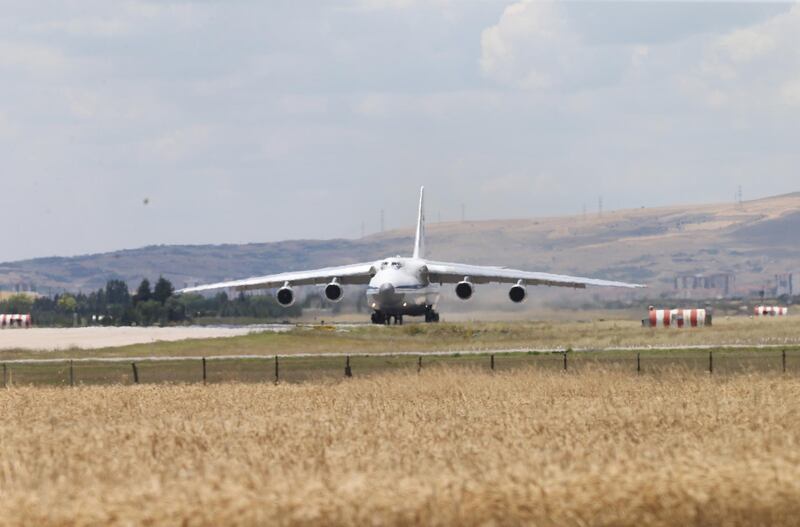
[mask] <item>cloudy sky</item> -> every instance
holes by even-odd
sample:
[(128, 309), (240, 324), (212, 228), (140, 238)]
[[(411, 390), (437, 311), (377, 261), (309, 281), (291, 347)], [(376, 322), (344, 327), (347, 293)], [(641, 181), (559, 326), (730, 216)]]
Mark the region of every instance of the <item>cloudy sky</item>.
[(594, 211), (601, 194), (607, 209), (691, 202), (730, 201), (741, 184), (745, 199), (800, 190), (800, 5), (790, 4), (702, 3), (562, 3), (372, 0), (333, 2), (44, 0), (4, 2), (0, 17), (0, 190), (7, 231), (0, 249), (0, 261), (39, 256), (77, 254), (163, 243), (210, 243), (360, 236), (362, 221), (368, 234), (378, 228), (380, 210), (384, 208), (387, 228), (412, 225), (418, 186), (427, 185), (429, 219), (458, 220), (463, 202), (469, 219), (507, 218), (579, 213), (584, 205)]

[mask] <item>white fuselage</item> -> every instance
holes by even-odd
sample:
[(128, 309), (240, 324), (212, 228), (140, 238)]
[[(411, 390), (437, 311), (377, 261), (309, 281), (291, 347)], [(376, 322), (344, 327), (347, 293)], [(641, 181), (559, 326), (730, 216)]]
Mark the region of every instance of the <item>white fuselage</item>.
[(370, 280), (366, 295), (369, 307), (375, 311), (390, 315), (423, 315), (427, 310), (434, 309), (439, 300), (440, 284), (431, 284), (428, 278), (428, 272), (424, 260), (413, 258), (393, 257), (375, 262), (376, 273)]

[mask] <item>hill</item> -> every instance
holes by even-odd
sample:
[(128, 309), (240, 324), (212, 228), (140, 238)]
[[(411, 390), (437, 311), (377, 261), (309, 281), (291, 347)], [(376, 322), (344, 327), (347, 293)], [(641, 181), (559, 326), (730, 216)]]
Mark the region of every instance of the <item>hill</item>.
[[(503, 220), (435, 223), (428, 224), (428, 249), (431, 258), (642, 282), (651, 286), (651, 294), (671, 290), (677, 275), (724, 273), (735, 276), (735, 289), (742, 291), (762, 287), (777, 274), (798, 270), (800, 259), (800, 192), (736, 204), (714, 204), (614, 211), (599, 215)], [(112, 278), (122, 279), (133, 285), (144, 277), (165, 276), (178, 286), (292, 270), (350, 263), (410, 252), (413, 235), (411, 227), (356, 239), (304, 240), (236, 245), (150, 246), (144, 248), (65, 258), (41, 258), (0, 264), (0, 290), (33, 284), (39, 292), (96, 289)]]

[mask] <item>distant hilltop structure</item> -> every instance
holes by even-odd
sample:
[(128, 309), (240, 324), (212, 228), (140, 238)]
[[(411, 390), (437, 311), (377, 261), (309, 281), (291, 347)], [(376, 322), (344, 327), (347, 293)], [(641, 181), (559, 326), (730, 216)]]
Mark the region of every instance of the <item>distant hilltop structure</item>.
[(680, 274), (674, 278), (674, 290), (679, 298), (726, 298), (731, 296), (735, 288), (735, 275), (732, 273), (718, 273), (714, 274)]

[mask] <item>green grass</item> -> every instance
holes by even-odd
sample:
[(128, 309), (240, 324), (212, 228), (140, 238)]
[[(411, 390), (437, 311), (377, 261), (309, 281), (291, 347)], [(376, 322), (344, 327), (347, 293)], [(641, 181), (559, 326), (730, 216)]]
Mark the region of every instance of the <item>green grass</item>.
[[(693, 350), (680, 351), (646, 350), (639, 352), (632, 351), (567, 353), (567, 374), (577, 374), (599, 368), (625, 371), (631, 374), (654, 375), (677, 372), (708, 372), (710, 352)], [(761, 373), (783, 373), (781, 350), (713, 350), (713, 375)], [(207, 383), (232, 382), (275, 382), (275, 363), (273, 358), (207, 360)], [(283, 357), (279, 359), (279, 381), (293, 383), (323, 379), (340, 379), (344, 377), (345, 357)], [(197, 360), (159, 361), (136, 362), (140, 383), (202, 383), (202, 362)], [(9, 385), (70, 385), (69, 362), (32, 364), (6, 364)], [(133, 384), (133, 372), (131, 362), (79, 362), (72, 363), (74, 384)], [(497, 371), (526, 368), (564, 371), (564, 358), (562, 353), (494, 353), (494, 364)], [(395, 370), (417, 371), (419, 356), (409, 354), (389, 357), (367, 356), (351, 357), (350, 362), (353, 377)], [(490, 369), (491, 353), (422, 357), (422, 368), (455, 367)], [(786, 352), (786, 374), (800, 374), (800, 350)], [(637, 353), (641, 370), (637, 372)]]
[(644, 329), (637, 321), (465, 323), (411, 324), (404, 326), (379, 327), (367, 325), (336, 329), (331, 326), (305, 326), (283, 333), (259, 333), (236, 337), (151, 343), (93, 350), (72, 349), (44, 352), (13, 350), (0, 352), (0, 360), (46, 357), (53, 358), (168, 356), (262, 355), (312, 353), (415, 353), (425, 351), (482, 351), (506, 349), (603, 349), (617, 347), (655, 349), (679, 346), (711, 345), (723, 347), (727, 345), (780, 345), (790, 349), (800, 349), (800, 317), (759, 321), (744, 318), (718, 321), (713, 327), (697, 329)]
[[(14, 350), (0, 352), (0, 362), (18, 359), (79, 359), (153, 357), (214, 357), (230, 355), (264, 355), (265, 359), (208, 360), (208, 382), (261, 382), (274, 380), (273, 355), (322, 354), (351, 354), (354, 375), (396, 369), (416, 368), (418, 352), (478, 351), (478, 356), (465, 353), (452, 357), (424, 357), (423, 368), (442, 364), (487, 368), (492, 350), (515, 349), (599, 349), (613, 347), (628, 347), (632, 349), (596, 352), (586, 351), (569, 353), (568, 370), (572, 372), (600, 366), (635, 371), (637, 349), (643, 372), (656, 373), (672, 369), (703, 370), (708, 368), (708, 350), (678, 350), (666, 348), (683, 345), (713, 345), (715, 374), (755, 371), (778, 371), (782, 368), (781, 349), (787, 350), (787, 370), (800, 372), (800, 323), (791, 317), (783, 320), (756, 321), (747, 319), (723, 320), (712, 328), (689, 330), (648, 330), (631, 321), (569, 322), (460, 323), (420, 324), (388, 327), (358, 326), (338, 329), (330, 326), (299, 327), (285, 333), (260, 333), (237, 337), (152, 343), (95, 350), (72, 349), (49, 352)], [(342, 378), (345, 358), (333, 357), (287, 357), (280, 360), (280, 379), (291, 383), (320, 378)], [(141, 382), (198, 382), (203, 378), (200, 360), (139, 362)], [(74, 367), (75, 382), (91, 384), (130, 383), (132, 379), (130, 363), (75, 362)], [(10, 365), (12, 381), (19, 384), (69, 384), (69, 370), (65, 363)], [(563, 357), (558, 354), (531, 352), (519, 354), (496, 354), (496, 369), (527, 367), (563, 369)], [(395, 357), (360, 357), (356, 354), (402, 354)], [(765, 343), (782, 347), (761, 348)]]

